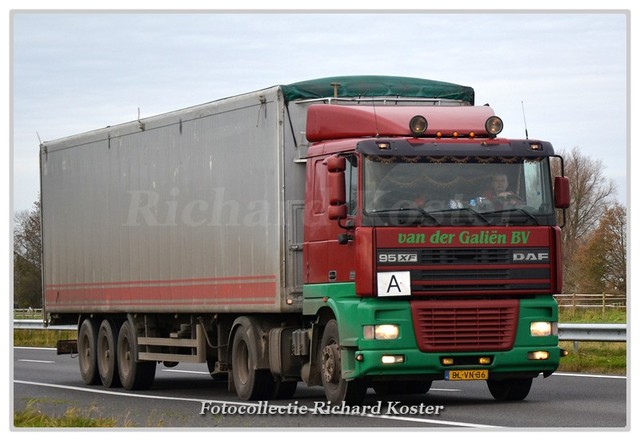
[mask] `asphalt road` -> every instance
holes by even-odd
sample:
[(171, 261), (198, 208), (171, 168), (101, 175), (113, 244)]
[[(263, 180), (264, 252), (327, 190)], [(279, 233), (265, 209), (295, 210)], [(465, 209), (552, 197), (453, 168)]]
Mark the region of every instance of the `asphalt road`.
[(128, 392), (123, 389), (106, 389), (101, 386), (87, 386), (81, 381), (76, 358), (55, 355), (55, 350), (44, 349), (14, 348), (13, 373), (13, 410), (18, 411), (30, 406), (50, 415), (60, 415), (69, 409), (77, 409), (93, 416), (115, 418), (119, 427), (141, 428), (186, 428), (219, 427), (240, 429), (271, 428), (299, 428), (303, 430), (359, 428), (418, 428), (422, 429), (467, 428), (482, 430), (500, 430), (504, 428), (625, 428), (628, 423), (627, 410), (627, 381), (625, 377), (557, 374), (545, 379), (541, 377), (535, 379), (529, 397), (524, 402), (502, 403), (493, 400), (484, 382), (434, 382), (429, 394), (379, 397), (370, 390), (364, 405), (370, 406), (365, 414), (356, 413), (360, 409), (347, 409), (356, 414), (335, 414), (340, 410), (329, 407), (321, 388), (300, 385), (293, 399), (254, 403), (243, 402), (227, 390), (225, 382), (214, 382), (206, 371), (206, 365), (182, 364), (170, 369), (158, 364), (154, 387), (147, 391)]

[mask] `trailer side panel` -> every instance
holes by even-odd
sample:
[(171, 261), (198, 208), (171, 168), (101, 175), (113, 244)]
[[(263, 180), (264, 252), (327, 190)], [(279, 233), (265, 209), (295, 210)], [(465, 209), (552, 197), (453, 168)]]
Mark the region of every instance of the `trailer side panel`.
[[(285, 206), (291, 206), (283, 191), (285, 153), (283, 144), (282, 103), (278, 87), (43, 144), (41, 156), (43, 232), (45, 272), (45, 302), (48, 313), (101, 312), (275, 312), (290, 309), (283, 294), (294, 291), (283, 275)], [(288, 166), (300, 167), (289, 158)]]

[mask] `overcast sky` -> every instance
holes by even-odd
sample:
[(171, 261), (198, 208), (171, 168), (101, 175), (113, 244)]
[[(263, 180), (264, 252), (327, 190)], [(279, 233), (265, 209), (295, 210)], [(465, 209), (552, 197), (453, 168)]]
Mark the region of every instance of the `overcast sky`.
[(313, 13), (107, 13), (13, 12), (12, 21), (13, 211), (31, 208), (39, 192), (38, 135), (44, 141), (137, 119), (138, 110), (145, 117), (275, 85), (329, 76), (359, 74), (398, 75), (446, 81), (474, 87), (477, 105), (489, 102), (505, 123), (505, 137), (525, 137), (523, 102), (530, 137), (551, 141), (558, 151), (577, 147), (586, 155), (603, 162), (605, 175), (616, 182), (620, 202), (627, 203), (627, 73), (628, 37), (627, 16), (620, 12), (508, 13)]

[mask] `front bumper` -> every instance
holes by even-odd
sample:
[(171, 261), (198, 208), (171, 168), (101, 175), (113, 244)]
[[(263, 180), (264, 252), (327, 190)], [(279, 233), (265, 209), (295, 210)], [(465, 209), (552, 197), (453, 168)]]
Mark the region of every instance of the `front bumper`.
[[(362, 350), (344, 349), (342, 354), (343, 366), (343, 374), (346, 378), (401, 377), (405, 378), (414, 377), (420, 377), (434, 380), (445, 379), (445, 372), (455, 370), (488, 370), (489, 378), (494, 379), (509, 377), (528, 377), (535, 376), (541, 373), (546, 376), (555, 371), (558, 367), (562, 351), (556, 346), (531, 346), (529, 347), (519, 347), (503, 352), (425, 353), (417, 349), (393, 350)], [(529, 353), (538, 351), (546, 351), (550, 354), (547, 360), (529, 360)], [(402, 357), (402, 362), (388, 364), (381, 362), (384, 356), (391, 356)], [(487, 357), (491, 360), (490, 364), (463, 364), (476, 358)], [(453, 359), (454, 365), (443, 365), (443, 358)], [(461, 364), (454, 361), (460, 360)]]

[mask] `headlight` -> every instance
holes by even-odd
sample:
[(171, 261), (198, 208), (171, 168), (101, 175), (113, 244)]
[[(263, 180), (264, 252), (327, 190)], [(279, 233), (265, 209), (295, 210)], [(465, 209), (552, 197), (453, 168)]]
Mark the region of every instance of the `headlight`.
[(554, 328), (553, 323), (545, 321), (538, 322), (531, 322), (530, 326), (530, 330), (531, 336), (549, 336), (554, 334)]
[(370, 340), (374, 339), (379, 340), (388, 340), (397, 339), (399, 335), (399, 328), (397, 325), (387, 324), (383, 324), (379, 325), (367, 325), (363, 326), (363, 336), (365, 340)]

